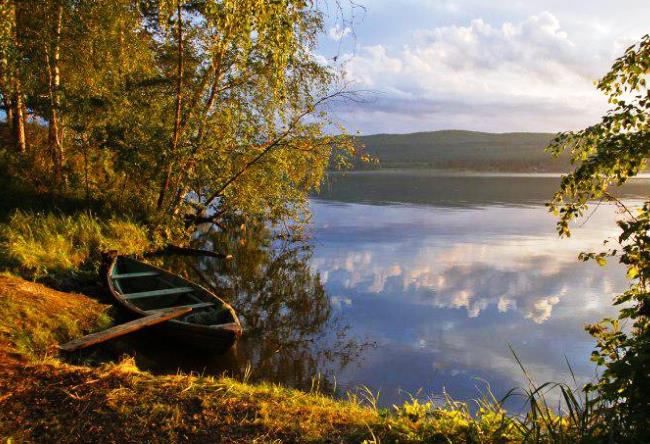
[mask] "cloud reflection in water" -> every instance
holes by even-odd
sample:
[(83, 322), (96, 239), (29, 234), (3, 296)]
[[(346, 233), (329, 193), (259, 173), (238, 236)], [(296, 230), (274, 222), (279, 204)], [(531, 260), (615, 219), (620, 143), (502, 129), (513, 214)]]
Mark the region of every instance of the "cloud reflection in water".
[[(557, 239), (553, 218), (540, 206), (517, 208), (497, 206), (463, 209), (402, 205), (380, 206), (313, 201), (316, 249), (312, 267), (319, 272), (335, 308), (353, 320), (356, 330), (379, 342), (380, 350), (366, 355), (356, 371), (339, 377), (351, 385), (362, 384), (384, 388), (391, 400), (391, 390), (400, 387), (413, 391), (420, 388), (440, 393), (444, 385), (455, 396), (475, 397), (473, 377), (483, 377), (504, 391), (521, 383), (521, 375), (507, 346), (511, 342), (533, 374), (541, 380), (558, 380), (568, 374), (564, 354), (571, 361), (582, 380), (593, 376), (593, 366), (588, 362), (592, 341), (583, 330), (583, 324), (613, 313), (610, 296), (627, 285), (620, 268), (614, 264), (601, 269), (594, 264), (577, 262), (578, 251), (599, 247), (603, 239), (616, 233), (613, 208), (603, 208), (570, 239)], [(403, 372), (397, 362), (409, 362), (409, 372)]]

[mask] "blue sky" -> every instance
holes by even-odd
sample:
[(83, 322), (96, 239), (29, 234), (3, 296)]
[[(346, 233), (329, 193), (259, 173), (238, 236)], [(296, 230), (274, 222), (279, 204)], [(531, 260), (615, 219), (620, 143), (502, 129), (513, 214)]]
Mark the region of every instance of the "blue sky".
[(593, 82), (603, 75), (625, 48), (650, 31), (650, 0), (541, 0), (535, 1), (473, 0), (355, 0), (365, 8), (351, 6), (348, 0), (340, 0), (343, 8), (343, 19), (332, 1), (324, 5), (327, 15), (326, 34), (322, 36), (318, 53), (343, 72), (352, 89), (364, 91), (364, 102), (337, 105), (335, 115), (349, 130), (369, 134), (383, 132), (399, 133), (443, 129), (465, 129), (498, 132), (519, 131), (557, 131), (581, 128), (597, 120), (607, 109), (606, 99), (595, 89)]

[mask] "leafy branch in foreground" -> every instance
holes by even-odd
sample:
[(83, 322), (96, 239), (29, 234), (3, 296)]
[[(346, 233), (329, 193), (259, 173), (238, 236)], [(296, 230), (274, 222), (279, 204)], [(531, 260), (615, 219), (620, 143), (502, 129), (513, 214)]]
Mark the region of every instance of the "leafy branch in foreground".
[(618, 240), (619, 246), (600, 253), (581, 253), (580, 260), (595, 260), (601, 265), (605, 265), (607, 256), (618, 257), (619, 262), (627, 266), (627, 277), (632, 281), (629, 289), (614, 299), (614, 304), (621, 306), (618, 319), (606, 319), (597, 324), (587, 326), (587, 331), (597, 339), (597, 348), (592, 355), (594, 361), (605, 368), (598, 382), (585, 388), (598, 394), (594, 401), (604, 409), (611, 435), (616, 440), (636, 441), (645, 436), (650, 425), (650, 317), (650, 196), (644, 196), (645, 203), (638, 208), (629, 208), (607, 191), (610, 185), (620, 186), (643, 170), (650, 156), (650, 92), (646, 83), (650, 72), (650, 35), (645, 35), (639, 43), (628, 48), (623, 56), (616, 60), (611, 69), (598, 83), (598, 88), (608, 96), (613, 107), (600, 122), (581, 131), (560, 134), (547, 149), (556, 155), (568, 150), (574, 163), (578, 164), (574, 171), (562, 178), (560, 188), (548, 205), (551, 211), (560, 217), (556, 227), (560, 236), (570, 236), (570, 221), (584, 215), (591, 201), (600, 199), (614, 202), (620, 208), (621, 218), (617, 223), (621, 230)]

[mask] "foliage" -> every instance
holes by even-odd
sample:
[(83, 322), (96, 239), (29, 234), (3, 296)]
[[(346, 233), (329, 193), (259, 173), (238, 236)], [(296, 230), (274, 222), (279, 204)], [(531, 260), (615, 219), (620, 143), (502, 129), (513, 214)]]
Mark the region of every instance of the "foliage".
[(646, 201), (640, 208), (630, 209), (608, 192), (610, 184), (621, 185), (644, 169), (650, 155), (650, 91), (646, 83), (650, 70), (650, 35), (645, 35), (639, 43), (628, 48), (598, 84), (598, 88), (607, 95), (613, 107), (600, 122), (581, 131), (561, 134), (549, 148), (555, 155), (567, 149), (577, 166), (573, 172), (563, 177), (560, 188), (549, 205), (551, 210), (559, 216), (558, 231), (560, 235), (570, 236), (569, 222), (585, 214), (591, 201), (597, 199), (612, 200), (618, 205), (624, 217), (617, 222), (621, 232), (618, 238), (618, 246), (599, 253), (583, 253), (580, 257), (584, 260), (594, 259), (603, 266), (608, 256), (618, 257), (619, 261), (627, 267), (627, 276), (632, 282), (629, 289), (615, 298), (614, 303), (621, 306), (618, 319), (608, 319), (586, 328), (597, 340), (597, 349), (593, 354), (594, 361), (605, 368), (598, 383), (587, 388), (599, 394), (595, 401), (608, 409), (608, 422), (616, 439), (636, 441), (646, 436), (650, 421), (650, 288), (650, 201)]
[[(195, 215), (210, 206), (219, 213), (240, 212), (278, 216), (302, 209), (308, 192), (319, 185), (333, 150), (345, 157), (353, 151), (351, 140), (344, 136), (329, 136), (324, 130), (334, 125), (324, 107), (328, 101), (345, 96), (336, 73), (316, 58), (314, 50), (318, 33), (322, 31), (322, 15), (316, 1), (288, 0), (273, 2), (262, 0), (111, 0), (99, 2), (6, 0), (0, 13), (0, 93), (8, 113), (26, 112), (20, 122), (26, 134), (26, 149), (15, 150), (16, 124), (8, 121), (6, 143), (0, 144), (0, 170), (7, 172), (16, 184), (59, 199), (65, 196), (101, 202), (110, 210), (125, 212), (155, 225), (178, 225), (186, 214)], [(15, 97), (21, 98), (22, 106), (17, 108)]]

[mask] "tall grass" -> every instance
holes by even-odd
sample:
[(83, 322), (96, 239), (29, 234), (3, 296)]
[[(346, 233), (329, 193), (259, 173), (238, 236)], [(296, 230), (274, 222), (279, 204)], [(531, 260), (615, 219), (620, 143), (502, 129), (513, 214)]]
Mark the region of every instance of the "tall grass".
[[(411, 396), (409, 400), (390, 409), (379, 408), (379, 395), (362, 386), (358, 393), (350, 394), (351, 401), (376, 411), (384, 423), (371, 429), (372, 439), (366, 441), (367, 444), (382, 442), (510, 443), (551, 444), (588, 443), (611, 443), (609, 433), (612, 426), (607, 420), (601, 405), (590, 398), (584, 388), (579, 385), (571, 367), (567, 362), (568, 369), (573, 381), (573, 386), (563, 383), (548, 382), (541, 384), (536, 383), (513, 351), (514, 358), (525, 376), (526, 386), (511, 390), (501, 399), (496, 398), (488, 384), (481, 391), (480, 397), (470, 402), (455, 401), (446, 393), (440, 398), (425, 400)], [(506, 409), (506, 404), (512, 405), (521, 400), (521, 414)], [(378, 438), (384, 435), (384, 441)]]
[[(556, 444), (583, 443), (608, 443), (607, 424), (597, 408), (585, 398), (581, 388), (572, 389), (563, 384), (548, 383), (511, 392), (500, 401), (488, 390), (479, 398), (470, 403), (456, 401), (445, 395), (441, 401), (425, 401), (415, 398), (388, 409), (378, 409), (376, 400), (364, 404), (377, 411), (383, 422), (380, 427), (372, 428), (373, 437), (385, 435), (388, 430), (389, 442), (505, 443)], [(519, 415), (508, 411), (503, 404), (516, 394), (524, 396), (529, 412)], [(547, 396), (551, 390), (558, 390), (563, 402), (554, 406)], [(361, 400), (357, 397), (352, 397), (357, 403)], [(367, 442), (381, 442), (375, 439)], [(361, 398), (367, 398), (367, 393)]]
[(17, 210), (11, 215), (6, 223), (0, 225), (0, 260), (7, 267), (31, 278), (39, 278), (47, 275), (79, 271), (83, 265), (98, 259), (103, 251), (116, 250), (122, 254), (136, 254), (151, 248), (152, 244), (147, 228), (127, 220), (111, 219), (104, 222), (91, 214), (82, 212), (71, 215), (65, 215), (53, 213), (41, 213)]
[[(525, 442), (577, 443), (590, 442), (596, 442), (602, 440), (604, 422), (597, 405), (588, 397), (588, 393), (578, 384), (571, 366), (567, 360), (567, 367), (573, 380), (573, 388), (566, 383), (548, 382), (541, 384), (536, 384), (532, 377), (511, 347), (514, 358), (522, 371), (527, 382), (527, 386), (521, 389), (520, 395), (525, 399), (528, 406), (528, 412), (524, 419), (519, 419), (517, 424)], [(561, 396), (556, 407), (551, 406), (547, 395), (553, 393)]]

